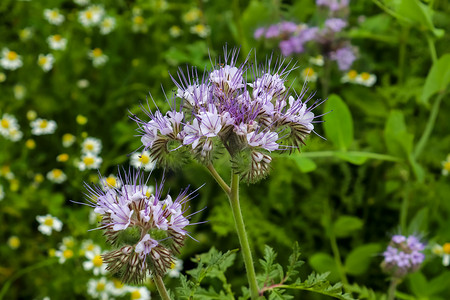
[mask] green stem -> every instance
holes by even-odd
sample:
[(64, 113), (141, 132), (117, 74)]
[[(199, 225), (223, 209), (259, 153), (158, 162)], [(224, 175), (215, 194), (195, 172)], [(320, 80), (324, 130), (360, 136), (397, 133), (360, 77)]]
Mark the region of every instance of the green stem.
[(344, 267), (342, 264), (341, 255), (340, 257), (339, 247), (338, 247), (336, 238), (334, 234), (333, 229), (330, 228), (329, 233), (330, 242), (335, 262), (337, 266), (340, 276), (342, 282), (344, 286), (345, 287), (349, 285), (349, 284), (345, 271)]
[(329, 58), (325, 55), (324, 58), (323, 75), (321, 79), (322, 87), (322, 98), (325, 99), (328, 97), (329, 90), (329, 86), (330, 76), (331, 66)]
[(406, 233), (407, 227), (407, 221), (409, 202), (409, 185), (408, 182), (405, 186), (404, 190), (404, 194), (402, 200), (400, 214), (400, 226), (402, 233)]
[(244, 261), (250, 288), (251, 296), (252, 300), (258, 299), (259, 295), (258, 288), (252, 255), (248, 239), (242, 214), (240, 207), (239, 198), (239, 175), (232, 173), (231, 186), (231, 192), (232, 193), (228, 194), (230, 203), (232, 210), (236, 228), (242, 250), (242, 253)]
[(153, 278), (154, 282), (161, 297), (161, 299), (166, 300), (171, 300), (171, 299), (167, 291), (164, 283), (161, 277), (162, 276), (156, 275)]
[(395, 294), (397, 287), (401, 280), (399, 278), (393, 277), (391, 280), (390, 285), (388, 291), (388, 293), (387, 300), (394, 300), (395, 298)]
[(58, 261), (55, 259), (49, 259), (38, 263), (22, 269), (13, 275), (11, 277), (3, 286), (0, 292), (0, 300), (2, 300), (9, 289), (9, 288), (13, 282), (23, 275), (36, 269), (50, 265), (55, 263)]
[(240, 7), (239, 0), (233, 0), (232, 5), (234, 21), (237, 27), (238, 41), (241, 45), (243, 52), (244, 53), (248, 53), (249, 51), (243, 28), (241, 22), (241, 18), (240, 14), (241, 10)]
[(427, 33), (426, 36), (428, 44), (428, 49), (429, 47), (430, 54), (433, 64), (437, 62), (437, 54), (433, 38), (430, 34)]
[[(373, 159), (391, 161), (395, 162), (399, 162), (403, 161), (403, 159), (393, 156), (388, 155), (369, 152), (357, 151), (347, 151), (343, 153), (345, 153), (356, 156), (360, 156), (369, 158)], [(315, 152), (306, 152), (301, 154), (302, 157), (316, 158), (317, 157), (331, 157), (335, 156), (335, 153), (339, 153), (339, 151), (317, 151)]]
[(424, 131), (415, 149), (414, 154), (414, 158), (418, 158), (425, 147), (432, 132), (439, 110), (441, 102), (444, 97), (445, 92), (441, 92), (435, 101), (431, 110), (430, 116), (427, 123)]
[(230, 188), (218, 173), (212, 164), (208, 164), (207, 168), (210, 172), (210, 173), (216, 181), (228, 196), (230, 195), (231, 191), (231, 189)]

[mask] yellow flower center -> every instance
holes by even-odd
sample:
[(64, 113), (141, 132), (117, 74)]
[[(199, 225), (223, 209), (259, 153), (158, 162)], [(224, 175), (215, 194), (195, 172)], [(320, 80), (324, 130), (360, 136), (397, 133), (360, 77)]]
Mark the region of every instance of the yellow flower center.
[(450, 243), (446, 243), (443, 245), (443, 249), (444, 253), (449, 254), (450, 254)]
[(53, 39), (58, 42), (59, 41), (62, 39), (62, 36), (58, 34), (57, 34), (53, 36)]
[(39, 60), (38, 62), (40, 66), (42, 66), (46, 64), (48, 60), (47, 57), (43, 56), (42, 56), (38, 58), (40, 59)]
[(36, 145), (35, 141), (31, 139), (28, 139), (25, 144), (28, 149), (34, 149)]
[(70, 134), (64, 134), (63, 137), (63, 141), (65, 142), (69, 142), (73, 140), (74, 136)]
[(1, 122), (1, 126), (4, 128), (9, 128), (10, 125), (8, 120), (6, 119), (2, 119)]
[(43, 181), (44, 179), (44, 178), (42, 174), (36, 174), (34, 178), (35, 181), (39, 183)]
[(94, 163), (94, 158), (90, 157), (85, 157), (83, 160), (84, 164), (88, 166), (89, 165), (95, 164)]
[(120, 289), (124, 287), (124, 283), (121, 282), (121, 281), (114, 278), (112, 280), (114, 285), (116, 289)]
[(102, 56), (102, 50), (99, 48), (95, 48), (92, 52), (92, 53), (94, 57), (98, 57)]
[(104, 291), (106, 286), (106, 284), (102, 282), (98, 282), (97, 285), (96, 290), (99, 291)]
[(368, 80), (370, 78), (370, 74), (366, 72), (362, 72), (364, 73), (361, 73), (361, 78), (364, 80)]
[(67, 249), (63, 251), (63, 257), (68, 258), (66, 259), (72, 258), (74, 254), (72, 250), (71, 249)]
[(7, 55), (7, 59), (12, 61), (17, 59), (18, 58), (18, 54), (14, 51), (9, 51)]
[(313, 69), (309, 67), (305, 69), (304, 68), (303, 74), (305, 77), (308, 76), (310, 76), (308, 77), (314, 76), (315, 73)]
[(93, 16), (93, 13), (90, 11), (86, 11), (85, 16), (88, 20), (91, 20)]
[(69, 159), (69, 155), (65, 153), (63, 153), (57, 156), (57, 161), (61, 162), (65, 162)]
[(450, 161), (448, 161), (444, 163), (444, 169), (448, 171), (450, 171)]
[(87, 150), (92, 151), (94, 149), (94, 145), (92, 144), (87, 144), (86, 147)]
[(131, 294), (131, 299), (139, 299), (141, 298), (141, 294), (140, 294), (139, 290), (134, 290)]
[(51, 15), (51, 18), (55, 19), (56, 18), (60, 15), (59, 14), (57, 11), (52, 11), (50, 17)]
[(89, 251), (92, 251), (95, 247), (95, 245), (94, 244), (90, 244), (85, 248)]
[(139, 158), (139, 161), (143, 164), (148, 164), (150, 160), (150, 157), (147, 155), (142, 154)]
[(142, 25), (144, 22), (144, 18), (141, 16), (135, 16), (133, 20), (134, 23), (138, 25)]
[(19, 247), (20, 245), (20, 239), (18, 237), (14, 236), (12, 237), (8, 240), (8, 243), (10, 247), (15, 249)]
[(48, 121), (46, 120), (42, 120), (39, 125), (40, 128), (45, 129), (48, 125)]
[(206, 29), (206, 27), (202, 24), (196, 24), (198, 25), (194, 26), (194, 30), (198, 33), (201, 33), (205, 31)]
[[(87, 117), (86, 117), (82, 115), (77, 115), (76, 120), (77, 123), (81, 125), (82, 125), (86, 124), (88, 120)], [(102, 55), (102, 53), (101, 49), (97, 48), (93, 50), (93, 55), (97, 57), (95, 53), (96, 50), (98, 50), (100, 54), (97, 55), (100, 56)]]
[(173, 262), (171, 262), (170, 269), (174, 269), (175, 267), (175, 263)]
[(45, 219), (44, 224), (44, 225), (49, 226), (53, 226), (54, 220), (50, 217), (49, 217)]
[(358, 74), (356, 70), (350, 70), (347, 74), (347, 75), (350, 79), (354, 79), (356, 78)]
[(99, 267), (102, 266), (103, 262), (103, 260), (101, 256), (99, 255), (95, 255), (92, 261), (95, 267)]
[(62, 170), (58, 169), (54, 169), (53, 171), (52, 169), (52, 173), (54, 178), (58, 178), (62, 176), (63, 173)]
[(106, 178), (106, 183), (110, 186), (115, 187), (116, 185), (116, 179), (114, 177), (110, 176), (111, 177)]

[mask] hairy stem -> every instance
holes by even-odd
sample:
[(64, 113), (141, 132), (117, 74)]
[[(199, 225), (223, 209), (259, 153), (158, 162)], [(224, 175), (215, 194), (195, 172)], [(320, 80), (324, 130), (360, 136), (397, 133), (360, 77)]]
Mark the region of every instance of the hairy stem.
[(393, 277), (391, 280), (390, 285), (388, 291), (388, 293), (387, 300), (394, 300), (395, 298), (395, 294), (397, 287), (400, 282), (400, 279), (396, 277)]
[(231, 191), (230, 187), (228, 186), (221, 176), (217, 172), (212, 164), (209, 164), (207, 167), (210, 173), (216, 181), (228, 196), (230, 195)]
[(153, 278), (154, 282), (161, 297), (161, 299), (166, 300), (171, 300), (171, 299), (167, 291), (164, 283), (161, 277), (162, 276), (156, 275)]
[(231, 207), (239, 240), (242, 249), (242, 253), (244, 261), (250, 288), (251, 296), (252, 300), (258, 299), (259, 295), (258, 288), (254, 266), (253, 260), (250, 247), (240, 206), (239, 199), (239, 175), (232, 173), (231, 186), (231, 193), (228, 194)]

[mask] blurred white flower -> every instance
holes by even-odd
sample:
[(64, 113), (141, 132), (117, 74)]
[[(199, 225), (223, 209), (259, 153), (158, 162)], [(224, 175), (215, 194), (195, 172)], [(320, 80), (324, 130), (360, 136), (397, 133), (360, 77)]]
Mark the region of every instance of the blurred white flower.
[(50, 23), (54, 25), (58, 25), (62, 24), (65, 19), (64, 15), (60, 14), (59, 9), (55, 8), (53, 9), (45, 9), (44, 12), (44, 16), (46, 20)]
[(56, 168), (48, 172), (46, 176), (48, 180), (49, 180), (52, 182), (57, 183), (59, 184), (64, 182), (67, 178), (66, 174), (61, 170)]
[(67, 39), (58, 34), (54, 34), (56, 35), (52, 35), (47, 38), (47, 42), (49, 45), (50, 49), (55, 50), (65, 50), (67, 45)]
[(2, 56), (0, 60), (0, 64), (4, 69), (9, 70), (15, 70), (21, 67), (22, 67), (23, 63), (21, 57), (17, 52), (10, 50), (7, 48), (3, 48), (2, 52)]
[(56, 122), (52, 120), (48, 120), (40, 118), (37, 118), (37, 119), (31, 122), (30, 125), (32, 128), (32, 134), (35, 135), (43, 135), (52, 134), (56, 131), (57, 126)]
[(38, 230), (43, 234), (47, 235), (51, 235), (51, 234), (53, 230), (57, 231), (61, 231), (63, 225), (61, 221), (57, 218), (52, 216), (48, 214), (44, 216), (37, 216), (36, 219), (39, 223)]
[(47, 72), (52, 69), (54, 61), (54, 56), (51, 54), (43, 55), (45, 54), (39, 54), (37, 64), (46, 72)]
[(130, 160), (130, 164), (137, 169), (142, 168), (147, 171), (151, 170), (155, 167), (155, 163), (152, 159), (149, 151), (144, 151), (142, 152), (136, 152), (132, 154)]
[(104, 35), (106, 35), (113, 31), (115, 27), (116, 23), (116, 22), (115, 18), (111, 17), (106, 17), (101, 21), (100, 26), (100, 33)]
[(94, 67), (99, 67), (105, 64), (108, 60), (109, 59), (107, 55), (106, 56), (100, 48), (96, 48), (88, 52), (88, 56), (92, 61)]

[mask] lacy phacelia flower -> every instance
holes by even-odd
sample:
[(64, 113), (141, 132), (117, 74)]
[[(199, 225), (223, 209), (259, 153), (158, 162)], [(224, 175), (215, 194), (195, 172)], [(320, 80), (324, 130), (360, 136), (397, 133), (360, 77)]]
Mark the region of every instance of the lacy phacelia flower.
[(52, 134), (56, 131), (57, 125), (55, 121), (38, 118), (30, 123), (31, 128), (32, 126), (32, 131), (31, 131), (33, 135), (43, 135)]
[(148, 188), (145, 184), (149, 178), (144, 178), (144, 173), (140, 171), (127, 174), (120, 174), (118, 177), (121, 182), (121, 188), (112, 188), (105, 191), (101, 186), (90, 186), (86, 185), (89, 204), (95, 212), (101, 215), (102, 219), (100, 228), (105, 230), (105, 236), (111, 244), (116, 245), (118, 249), (103, 255), (103, 261), (108, 264), (107, 269), (113, 273), (119, 273), (123, 282), (141, 283), (149, 271), (153, 274), (164, 275), (174, 261), (173, 255), (179, 252), (188, 233), (185, 228), (190, 225), (189, 216), (184, 215), (188, 208), (186, 204), (192, 195), (188, 193), (186, 188), (173, 200), (169, 194), (163, 199), (162, 194), (163, 184), (159, 185), (154, 194), (147, 195)]
[(59, 9), (55, 8), (56, 9), (45, 9), (44, 12), (44, 16), (46, 20), (50, 23), (54, 25), (60, 25), (65, 19), (64, 15), (60, 14)]
[(39, 54), (39, 56), (37, 62), (40, 67), (46, 72), (47, 72), (52, 69), (54, 61), (54, 56), (51, 54), (43, 55), (45, 54)]
[[(178, 111), (174, 109), (163, 115), (158, 109), (154, 112), (146, 111), (151, 121), (144, 121), (134, 116), (135, 121), (140, 125), (141, 141), (158, 165), (173, 167), (181, 164), (191, 155), (200, 162), (208, 165), (226, 150), (231, 155), (232, 167), (245, 181), (254, 182), (266, 176), (272, 159), (270, 153), (274, 151), (292, 150), (301, 146), (314, 128), (314, 115), (312, 110), (321, 103), (316, 102), (309, 107), (305, 104), (313, 97), (306, 97), (307, 89), (302, 90), (300, 94), (291, 95), (285, 85), (286, 79), (291, 70), (280, 65), (272, 67), (270, 58), (265, 67), (259, 67), (257, 62), (253, 63), (251, 71), (247, 59), (241, 66), (236, 66), (238, 50), (234, 50), (231, 54), (225, 51), (225, 63), (214, 67), (202, 80), (198, 78), (196, 69), (187, 74), (179, 73), (180, 83), (175, 82), (178, 88), (177, 97), (181, 98), (181, 105)], [(249, 77), (244, 77), (244, 74), (253, 74)]]
[(38, 230), (42, 233), (46, 235), (51, 235), (51, 234), (53, 230), (57, 231), (61, 231), (63, 225), (61, 221), (57, 218), (52, 216), (48, 214), (44, 216), (37, 216), (36, 219), (39, 223)]
[(401, 278), (412, 272), (418, 270), (425, 258), (425, 256), (422, 252), (426, 246), (421, 243), (417, 237), (412, 235), (407, 237), (402, 235), (394, 235), (386, 251), (383, 253), (384, 259), (381, 265), (383, 271), (394, 277)]
[(61, 35), (57, 34), (50, 36), (47, 38), (47, 42), (52, 50), (65, 50), (67, 45), (67, 39), (63, 38)]
[(21, 56), (16, 52), (8, 49), (9, 48), (3, 48), (2, 52), (2, 56), (0, 60), (0, 64), (4, 69), (9, 70), (15, 70), (21, 67), (22, 67), (23, 64)]

